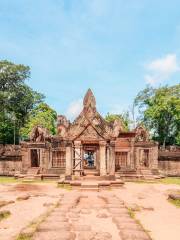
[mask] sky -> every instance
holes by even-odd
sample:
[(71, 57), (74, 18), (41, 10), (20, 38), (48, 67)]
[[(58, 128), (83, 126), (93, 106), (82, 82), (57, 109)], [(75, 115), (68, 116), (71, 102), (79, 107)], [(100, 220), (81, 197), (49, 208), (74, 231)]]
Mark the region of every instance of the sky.
[(132, 104), (133, 100), (137, 93), (149, 84), (155, 87), (162, 85), (172, 85), (180, 82), (180, 1), (176, 0), (166, 1), (160, 0), (65, 0), (0, 0), (0, 59), (30, 66), (31, 70), (31, 77), (27, 82), (33, 89), (45, 94), (47, 103), (60, 114), (65, 114), (72, 121), (82, 109), (82, 100), (88, 88), (91, 88), (96, 98), (98, 111), (103, 115), (109, 113), (120, 113), (128, 109)]

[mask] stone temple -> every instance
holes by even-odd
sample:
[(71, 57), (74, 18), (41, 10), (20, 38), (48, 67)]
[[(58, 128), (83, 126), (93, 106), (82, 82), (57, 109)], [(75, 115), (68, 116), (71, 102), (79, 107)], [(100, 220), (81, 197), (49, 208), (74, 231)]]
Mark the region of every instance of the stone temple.
[(72, 179), (73, 175), (77, 177), (86, 176), (90, 171), (92, 175), (99, 176), (106, 179), (113, 179), (118, 176), (123, 177), (139, 176), (140, 177), (153, 175), (158, 173), (158, 147), (157, 143), (150, 141), (148, 132), (141, 126), (137, 127), (134, 131), (125, 131), (124, 127), (120, 120), (116, 120), (112, 123), (108, 123), (98, 112), (96, 108), (96, 100), (91, 90), (89, 89), (84, 98), (83, 105), (83, 109), (79, 116), (71, 124), (64, 115), (59, 115), (57, 121), (57, 135), (51, 136), (48, 131), (40, 126), (36, 126), (32, 131), (30, 135), (30, 140), (26, 142), (21, 142), (22, 167), (22, 171), (26, 173), (33, 169), (37, 170), (39, 174), (50, 175), (58, 175), (63, 174), (68, 179)]

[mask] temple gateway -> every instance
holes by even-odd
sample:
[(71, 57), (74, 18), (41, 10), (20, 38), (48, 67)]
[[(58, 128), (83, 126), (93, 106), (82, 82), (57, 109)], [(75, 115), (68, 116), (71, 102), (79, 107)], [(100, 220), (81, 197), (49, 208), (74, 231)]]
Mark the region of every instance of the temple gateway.
[(21, 142), (22, 166), (23, 172), (26, 173), (32, 169), (36, 169), (41, 174), (57, 175), (64, 174), (68, 180), (74, 175), (78, 177), (85, 176), (90, 172), (95, 175), (111, 179), (117, 176), (140, 176), (157, 174), (158, 170), (158, 147), (157, 143), (150, 141), (148, 132), (141, 126), (137, 127), (134, 131), (125, 131), (122, 123), (120, 120), (116, 120), (112, 123), (108, 123), (98, 112), (96, 108), (96, 100), (91, 90), (89, 89), (84, 97), (83, 106), (83, 110), (73, 123), (67, 120), (65, 116), (59, 114), (57, 121), (57, 136), (51, 136), (48, 131), (40, 126), (36, 126), (32, 131), (30, 135), (30, 140), (26, 142)]

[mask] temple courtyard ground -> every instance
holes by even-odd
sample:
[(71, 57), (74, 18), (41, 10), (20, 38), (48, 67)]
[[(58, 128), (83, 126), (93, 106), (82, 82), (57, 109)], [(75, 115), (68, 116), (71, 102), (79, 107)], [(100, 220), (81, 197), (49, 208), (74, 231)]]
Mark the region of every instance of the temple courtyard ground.
[(148, 239), (159, 240), (180, 240), (180, 208), (168, 200), (168, 193), (180, 192), (180, 178), (172, 179), (165, 179), (156, 183), (142, 182), (128, 182), (122, 187), (114, 189), (97, 192), (73, 190), (69, 187), (62, 188), (57, 186), (56, 182), (40, 182), (24, 183), (13, 179), (1, 177), (0, 180), (0, 240), (46, 240), (67, 239), (84, 240), (89, 239), (102, 240), (110, 239), (114, 240), (118, 239), (123, 240), (144, 240)]

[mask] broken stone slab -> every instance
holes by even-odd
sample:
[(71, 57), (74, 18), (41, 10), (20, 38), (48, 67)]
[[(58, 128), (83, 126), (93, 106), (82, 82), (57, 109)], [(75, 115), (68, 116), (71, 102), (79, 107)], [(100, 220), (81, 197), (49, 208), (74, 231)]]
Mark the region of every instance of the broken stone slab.
[(168, 199), (176, 200), (180, 200), (180, 194), (176, 194), (172, 193), (168, 195)]
[(119, 217), (112, 217), (113, 222), (117, 224), (121, 224), (123, 227), (125, 223), (125, 226), (127, 224), (131, 224), (129, 223), (134, 224), (135, 223), (134, 219), (133, 219), (128, 216), (121, 216)]
[(31, 197), (30, 196), (29, 194), (25, 194), (25, 195), (20, 196), (15, 199), (19, 201), (25, 200), (27, 200)]
[(50, 217), (47, 217), (46, 221), (48, 222), (49, 221), (50, 222), (55, 221), (59, 223), (62, 222), (68, 222), (68, 218), (67, 218), (64, 216), (56, 217), (52, 216), (48, 216)]
[(45, 207), (49, 207), (54, 205), (54, 203), (44, 203), (43, 206)]
[(61, 224), (58, 222), (53, 222), (47, 221), (49, 222), (44, 222), (37, 227), (37, 231), (40, 232), (56, 231), (58, 232), (63, 230), (68, 231), (70, 231), (71, 227), (71, 224), (64, 222), (61, 223)]
[(128, 210), (125, 208), (118, 209), (112, 208), (110, 208), (108, 209), (111, 214), (115, 215), (128, 214)]
[(62, 217), (66, 217), (66, 215), (63, 211), (62, 213), (60, 212), (53, 212), (48, 216), (55, 217), (60, 217), (58, 218)]
[(69, 218), (79, 218), (79, 214), (75, 213), (73, 213), (69, 212), (68, 215)]
[(99, 232), (95, 235), (94, 240), (111, 240), (112, 239), (112, 235), (110, 233), (106, 232)]
[(75, 224), (71, 227), (76, 231), (91, 231), (91, 227), (92, 226), (79, 224)]
[(148, 235), (148, 234), (143, 231), (131, 230), (127, 229), (125, 230), (121, 230), (120, 232), (120, 236), (122, 240), (151, 240), (151, 239)]
[(116, 223), (116, 225), (118, 229), (123, 231), (124, 230), (129, 230), (127, 229), (131, 230), (135, 230), (140, 231), (142, 230), (142, 228), (139, 224), (135, 223), (130, 223), (130, 224), (127, 222), (123, 223), (125, 224), (120, 223)]
[(101, 212), (103, 213), (99, 212), (101, 213), (98, 213), (96, 217), (99, 218), (108, 218), (109, 216), (105, 213)]
[(125, 207), (124, 204), (118, 204), (120, 203), (116, 204), (107, 204), (106, 207), (109, 208), (124, 208)]
[(68, 231), (61, 230), (60, 232), (55, 232), (57, 231), (51, 232), (53, 231), (47, 232), (39, 232), (35, 233), (34, 238), (33, 236), (33, 240), (75, 240), (76, 236), (76, 234), (72, 232)]
[(2, 200), (4, 201), (0, 201), (0, 208), (7, 205), (8, 205), (16, 202), (11, 200), (10, 201)]
[(86, 231), (82, 232), (84, 231), (80, 232), (78, 235), (78, 238), (76, 239), (81, 240), (89, 240), (96, 239), (94, 238), (96, 234), (96, 232), (94, 232), (90, 231), (92, 232)]

